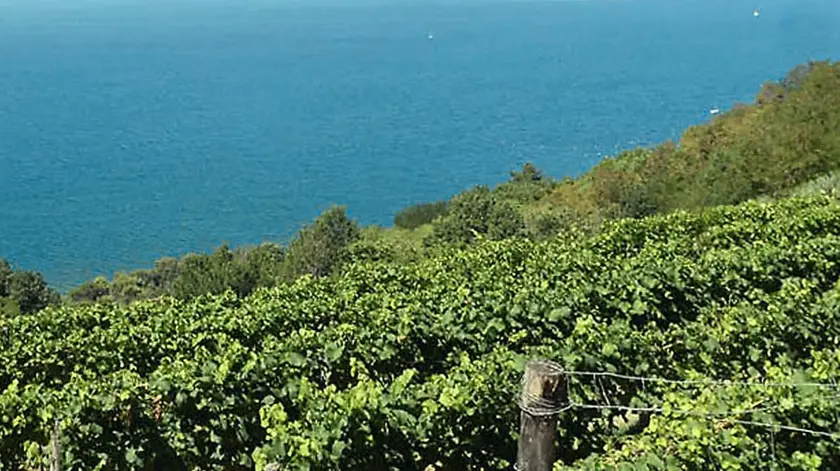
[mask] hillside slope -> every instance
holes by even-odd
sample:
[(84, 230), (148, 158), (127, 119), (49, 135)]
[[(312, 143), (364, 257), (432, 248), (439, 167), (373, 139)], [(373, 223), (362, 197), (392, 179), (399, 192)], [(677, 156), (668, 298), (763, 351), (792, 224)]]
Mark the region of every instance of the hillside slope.
[[(0, 469), (36, 468), (55, 418), (61, 422), (65, 469), (261, 469), (276, 461), (286, 470), (511, 469), (519, 414), (515, 399), (524, 360), (538, 355), (554, 359), (570, 369), (674, 378), (831, 382), (840, 372), (840, 203), (831, 196), (815, 196), (610, 222), (594, 238), (572, 233), (544, 242), (521, 240), (483, 242), (465, 250), (449, 250), (417, 263), (355, 263), (333, 278), (305, 278), (240, 299), (231, 293), (183, 301), (167, 298), (124, 306), (66, 306), (2, 320), (0, 366)], [(622, 469), (760, 469), (771, 458), (777, 469), (839, 469), (840, 451), (835, 440), (780, 431), (774, 433), (726, 420), (757, 404), (766, 408), (761, 420), (821, 430), (835, 429), (840, 406), (834, 390), (754, 387), (687, 388), (676, 385), (575, 381), (571, 393), (576, 402), (598, 402), (606, 395), (615, 403), (729, 413), (717, 421), (672, 414), (617, 419), (611, 411), (571, 410), (561, 416), (561, 462), (575, 469), (602, 469), (605, 464), (622, 464)]]
[(360, 227), (340, 208), (331, 208), (305, 228), (287, 245), (273, 244), (231, 250), (225, 245), (212, 254), (193, 254), (180, 259), (160, 259), (152, 269), (119, 274), (110, 282), (100, 277), (69, 293), (73, 302), (126, 301), (169, 295), (184, 298), (231, 289), (244, 296), (255, 289), (287, 283), (308, 272), (327, 277), (342, 272), (345, 263), (379, 260), (408, 262), (432, 256), (450, 246), (467, 246), (479, 240), (501, 240), (515, 237), (542, 240), (579, 227), (590, 234), (597, 232), (603, 221), (741, 202), (755, 197), (776, 198), (840, 168), (840, 63), (812, 62), (793, 69), (784, 79), (763, 85), (752, 104), (735, 106), (732, 110), (685, 131), (678, 142), (631, 150), (605, 160), (578, 178), (552, 179), (528, 163), (497, 187), (476, 186), (447, 200), (408, 207), (394, 216), (395, 228)]

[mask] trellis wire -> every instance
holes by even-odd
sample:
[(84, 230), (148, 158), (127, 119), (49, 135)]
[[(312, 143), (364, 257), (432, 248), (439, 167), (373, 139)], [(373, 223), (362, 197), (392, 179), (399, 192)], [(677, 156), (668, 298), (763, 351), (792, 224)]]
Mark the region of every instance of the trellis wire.
[[(792, 426), (730, 418), (729, 415), (737, 415), (740, 413), (748, 413), (753, 411), (733, 411), (725, 414), (717, 415), (698, 411), (684, 410), (670, 410), (669, 413), (681, 415), (690, 415), (715, 420), (725, 420), (730, 422), (739, 424), (804, 433), (819, 436), (840, 440), (840, 433), (835, 433), (815, 430)], [(569, 405), (574, 408), (605, 410), (617, 410), (633, 412), (666, 413), (665, 409), (658, 407), (635, 407), (629, 406), (586, 404), (572, 403)]]
[(714, 385), (729, 386), (766, 387), (782, 388), (785, 387), (807, 387), (831, 389), (839, 389), (840, 385), (833, 384), (809, 382), (799, 383), (759, 382), (723, 380), (677, 380), (654, 377), (646, 377), (604, 372), (572, 371), (565, 370), (565, 374), (572, 376), (601, 377), (608, 377), (646, 383), (656, 383), (682, 385), (703, 386), (716, 386)]
[[(571, 402), (564, 404), (558, 404), (529, 394), (523, 390), (520, 397), (519, 404), (521, 410), (533, 416), (552, 416), (573, 409), (615, 410), (628, 412), (657, 413), (693, 416), (712, 420), (727, 421), (731, 423), (800, 433), (840, 440), (840, 433), (822, 431), (787, 425), (733, 418), (732, 416), (745, 415), (778, 410), (782, 406), (764, 407), (716, 412), (707, 412), (695, 410), (675, 409), (667, 410), (661, 407), (639, 407), (608, 404), (608, 405)], [(733, 386), (781, 388), (788, 387), (806, 387), (828, 389), (839, 389), (840, 385), (811, 382), (792, 383), (719, 380), (678, 380), (655, 377), (646, 377), (606, 372), (570, 371), (553, 362), (545, 360), (537, 360), (540, 365), (559, 375), (592, 377), (598, 379), (605, 377), (648, 383), (699, 386)], [(537, 407), (524, 406), (525, 401)], [(839, 399), (840, 395), (835, 395), (831, 397)]]

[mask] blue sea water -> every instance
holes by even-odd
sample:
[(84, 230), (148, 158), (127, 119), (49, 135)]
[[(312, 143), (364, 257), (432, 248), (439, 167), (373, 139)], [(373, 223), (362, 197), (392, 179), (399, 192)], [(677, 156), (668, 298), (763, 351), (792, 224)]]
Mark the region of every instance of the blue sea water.
[(809, 59), (840, 58), (840, 2), (833, 0), (613, 0), (568, 1), (270, 0), (0, 0), (0, 255), (23, 267), (43, 272), (51, 283), (64, 289), (92, 276), (148, 266), (160, 256), (210, 250), (225, 240), (236, 245), (284, 239), (332, 203), (344, 204), (361, 223), (389, 224), (395, 210), (412, 203), (443, 198), (475, 184), (495, 184), (528, 159), (554, 176), (577, 175), (617, 150), (676, 137), (683, 128), (708, 119), (708, 109), (751, 100), (761, 82), (782, 77), (788, 69)]

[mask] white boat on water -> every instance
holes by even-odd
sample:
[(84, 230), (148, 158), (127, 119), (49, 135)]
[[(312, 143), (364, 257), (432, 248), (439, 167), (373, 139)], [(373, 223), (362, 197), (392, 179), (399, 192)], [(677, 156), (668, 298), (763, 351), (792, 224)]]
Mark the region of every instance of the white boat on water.
[(755, 17), (759, 17), (760, 15), (760, 11), (757, 9), (755, 9), (753, 13), (754, 18)]

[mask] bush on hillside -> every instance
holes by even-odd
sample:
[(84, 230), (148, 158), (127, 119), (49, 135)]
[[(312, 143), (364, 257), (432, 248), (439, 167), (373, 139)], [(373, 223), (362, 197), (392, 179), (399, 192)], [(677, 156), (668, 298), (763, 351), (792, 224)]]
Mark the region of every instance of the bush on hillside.
[(285, 258), (283, 272), (284, 280), (291, 281), (302, 275), (311, 275), (315, 277), (322, 277), (331, 274), (346, 261), (348, 253), (347, 248), (360, 237), (360, 229), (358, 223), (348, 217), (344, 207), (332, 207), (326, 211), (311, 224), (302, 228), (288, 247)]
[(9, 298), (17, 304), (21, 314), (33, 314), (43, 309), (49, 305), (60, 303), (60, 295), (49, 287), (40, 273), (29, 271), (15, 271), (11, 276), (8, 289), (9, 293)]
[(436, 202), (416, 204), (399, 211), (394, 218), (394, 225), (399, 228), (408, 229), (414, 229), (423, 225), (430, 223), (439, 217), (444, 216), (448, 213), (449, 202), (445, 201), (438, 201)]
[(509, 180), (497, 186), (493, 192), (498, 198), (520, 204), (528, 204), (537, 201), (550, 192), (556, 182), (547, 176), (532, 163), (526, 162), (520, 171), (511, 171)]
[(79, 303), (93, 303), (101, 301), (110, 295), (110, 285), (106, 278), (100, 276), (79, 286), (68, 293), (68, 297), (74, 302)]
[(37, 312), (49, 305), (57, 304), (61, 301), (59, 294), (48, 286), (41, 274), (33, 271), (14, 270), (7, 260), (0, 258), (0, 314), (10, 315), (23, 314), (32, 314)]
[(7, 260), (0, 258), (0, 299), (9, 295), (9, 290), (11, 279), (13, 272), (11, 266)]
[(521, 214), (511, 204), (496, 197), (487, 186), (477, 186), (471, 190), (460, 194), (453, 198), (448, 215), (437, 220), (433, 224), (433, 233), (429, 240), (430, 244), (441, 243), (457, 245), (463, 245), (471, 243), (480, 238), (485, 238), (491, 240), (500, 240), (524, 234), (524, 222)]
[(596, 207), (589, 215), (593, 218), (616, 218), (645, 216), (652, 213), (736, 203), (763, 195), (777, 195), (817, 177), (840, 169), (840, 78), (840, 63), (812, 62), (794, 69), (781, 81), (764, 85), (752, 106), (738, 106), (705, 124), (691, 127), (684, 132), (678, 144), (667, 143), (648, 149), (636, 149), (605, 160), (581, 177), (571, 192), (569, 185), (560, 185), (548, 199), (551, 203), (573, 207)]

